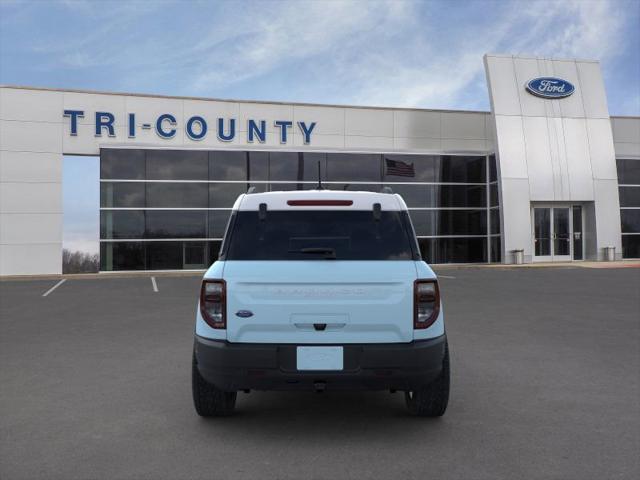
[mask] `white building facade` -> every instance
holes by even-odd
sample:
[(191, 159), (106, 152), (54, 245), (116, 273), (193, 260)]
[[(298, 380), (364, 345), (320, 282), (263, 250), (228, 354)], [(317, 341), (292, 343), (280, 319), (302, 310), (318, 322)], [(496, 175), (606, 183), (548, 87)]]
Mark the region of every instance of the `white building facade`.
[(610, 117), (600, 67), (597, 61), (485, 55), (485, 65), (491, 103), (491, 112), (451, 111), (251, 102), (0, 86), (0, 276), (61, 273), (62, 231), (62, 164), (64, 155), (101, 156), (100, 252), (102, 270), (201, 269), (214, 260), (232, 198), (252, 187), (258, 191), (314, 188), (319, 175), (327, 187), (348, 190), (374, 190), (388, 187), (406, 197), (425, 259), (433, 263), (485, 262), (602, 260), (614, 249), (616, 258), (640, 258), (640, 117)]

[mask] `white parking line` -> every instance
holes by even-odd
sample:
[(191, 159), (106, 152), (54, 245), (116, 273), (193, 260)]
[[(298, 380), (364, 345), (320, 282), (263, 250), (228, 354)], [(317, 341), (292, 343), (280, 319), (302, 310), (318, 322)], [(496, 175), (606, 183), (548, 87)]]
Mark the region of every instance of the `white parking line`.
[(43, 293), (42, 297), (46, 297), (47, 296), (51, 293), (57, 288), (65, 282), (66, 282), (66, 279), (62, 279), (56, 284), (44, 293)]
[(151, 279), (152, 285), (154, 292), (158, 292), (158, 289), (155, 277), (152, 276)]
[(457, 277), (453, 276), (439, 275), (438, 274), (438, 278), (454, 279)]

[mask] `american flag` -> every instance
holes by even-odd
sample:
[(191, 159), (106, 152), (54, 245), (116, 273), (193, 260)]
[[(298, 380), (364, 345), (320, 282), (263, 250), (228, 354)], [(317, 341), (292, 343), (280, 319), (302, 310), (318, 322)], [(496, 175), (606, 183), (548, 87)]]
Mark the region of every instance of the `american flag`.
[(396, 176), (415, 177), (414, 163), (409, 164), (402, 161), (392, 160), (385, 157), (386, 167), (386, 174)]

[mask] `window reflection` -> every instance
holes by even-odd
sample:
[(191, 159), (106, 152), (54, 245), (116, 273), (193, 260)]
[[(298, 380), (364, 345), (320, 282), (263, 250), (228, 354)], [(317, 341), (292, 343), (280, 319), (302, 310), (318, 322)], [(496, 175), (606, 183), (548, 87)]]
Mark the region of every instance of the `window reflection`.
[(146, 191), (147, 199), (146, 206), (153, 208), (207, 208), (208, 204), (208, 183), (146, 183)]
[(640, 207), (640, 186), (631, 186), (629, 187), (619, 187), (620, 207)]
[(327, 181), (327, 156), (325, 153), (307, 152), (303, 152), (303, 172), (298, 176), (302, 177), (302, 180), (316, 182), (318, 181), (318, 164), (320, 167), (320, 173), (322, 181)]
[(496, 158), (495, 154), (493, 154), (489, 156), (489, 181), (492, 182), (497, 181), (497, 167)]
[(622, 233), (640, 233), (640, 209), (634, 209), (632, 210), (621, 210)]
[(269, 152), (249, 152), (249, 168), (247, 176), (248, 180), (264, 181), (268, 180), (269, 172)]
[(499, 184), (495, 183), (489, 186), (490, 190), (490, 206), (498, 206), (499, 204), (499, 200), (498, 185)]
[(381, 155), (376, 154), (329, 153), (327, 156), (327, 181), (352, 181), (356, 179), (360, 181), (381, 182)]
[[(340, 183), (324, 184), (323, 187), (331, 190), (352, 191), (379, 192), (383, 189), (381, 184), (374, 184), (352, 183), (346, 183)], [(316, 185), (311, 185), (312, 188), (316, 188)]]
[(439, 163), (440, 163), (437, 181), (463, 183), (486, 183), (486, 161), (484, 156), (441, 156)]
[(208, 153), (205, 151), (183, 151), (161, 150), (147, 150), (146, 179), (167, 180), (207, 180), (208, 176)]
[(383, 160), (383, 180), (391, 182), (436, 182), (436, 172), (439, 156), (433, 155), (396, 155), (386, 154)]
[(207, 241), (208, 249), (208, 264), (209, 266), (215, 262), (218, 258), (221, 247), (222, 242), (220, 241), (209, 241), (208, 243)]
[(409, 208), (423, 208), (466, 207), (479, 208), (486, 207), (486, 185), (427, 185), (405, 184), (388, 184), (387, 186), (395, 193), (400, 194)]
[(230, 180), (232, 181), (247, 180), (247, 174), (249, 159), (248, 152), (236, 151), (213, 151), (209, 153), (209, 180)]
[(100, 185), (100, 206), (104, 208), (145, 208), (145, 183), (132, 182), (130, 183), (122, 183), (102, 182)]
[(116, 239), (120, 238), (133, 239), (139, 239), (144, 238), (145, 228), (145, 218), (144, 211), (132, 211), (128, 210), (118, 211), (112, 211), (102, 210), (100, 216), (100, 238), (107, 239)]
[(145, 254), (145, 245), (141, 242), (101, 242), (100, 247), (100, 269), (103, 271), (128, 270), (142, 270), (146, 269)]
[(485, 235), (487, 232), (487, 214), (486, 210), (410, 210), (410, 214), (417, 236), (461, 235)]
[(326, 181), (326, 155), (323, 153), (307, 152), (269, 152), (269, 180), (274, 181), (300, 182), (305, 181), (312, 181), (317, 182), (319, 173), (318, 167), (320, 166), (320, 173), (323, 181)]
[(497, 263), (501, 262), (501, 240), (499, 236), (490, 238), (491, 258), (491, 262)]
[(146, 245), (146, 253), (147, 269), (151, 270), (178, 269), (184, 268), (183, 264), (184, 248), (184, 242), (151, 242)]
[(167, 241), (165, 242), (102, 242), (100, 246), (100, 270), (105, 271), (128, 270), (157, 270), (190, 268), (191, 269), (205, 269), (217, 260), (220, 247), (220, 241), (195, 242), (191, 241)]
[(622, 235), (622, 252), (624, 258), (640, 258), (640, 235)]
[(231, 211), (229, 210), (213, 210), (209, 211), (208, 222), (208, 234), (209, 238), (222, 238), (224, 234), (225, 230)]
[(145, 151), (133, 149), (101, 149), (100, 154), (100, 179), (145, 179)]
[(148, 210), (146, 213), (146, 230), (145, 234), (146, 238), (206, 238), (206, 227), (207, 211), (198, 211)]
[(619, 184), (640, 185), (640, 159), (616, 159)]
[(428, 182), (475, 183), (486, 183), (486, 158), (482, 156), (455, 156), (423, 155), (394, 155), (386, 154), (384, 158), (384, 181), (391, 182)]
[[(494, 208), (499, 206), (496, 157), (477, 156), (303, 152), (251, 152), (234, 150), (198, 151), (120, 149), (102, 149), (101, 154), (101, 179), (141, 180), (141, 182), (100, 182), (101, 239), (138, 239), (142, 242), (102, 242), (101, 247), (101, 269), (180, 268), (211, 262), (217, 258), (219, 243), (204, 240), (208, 238), (222, 238), (232, 206), (239, 195), (254, 187), (255, 192), (317, 189), (318, 165), (324, 188), (335, 190), (380, 192), (384, 186), (401, 195), (409, 207), (417, 235), (430, 237), (484, 235), (484, 238), (442, 238), (420, 239), (427, 260), (435, 263), (469, 261), (500, 261), (499, 208), (487, 210), (487, 200)], [(639, 183), (640, 162), (636, 160), (617, 160), (621, 183)], [(640, 187), (620, 187), (620, 206), (639, 206)], [(633, 209), (622, 214), (624, 232), (640, 231), (640, 220)], [(145, 241), (170, 238), (203, 239), (185, 248), (186, 241)], [(626, 240), (625, 252), (633, 250), (632, 240)], [(105, 210), (109, 208), (137, 208), (141, 210)], [(492, 183), (487, 186), (487, 168)], [(162, 182), (143, 182), (146, 180), (166, 180)], [(164, 208), (172, 210), (143, 210)]]
[[(212, 208), (231, 208), (240, 194), (246, 193), (251, 184), (243, 183), (213, 183), (209, 185), (209, 206)], [(264, 184), (256, 184), (255, 192), (264, 191)]]
[(498, 234), (501, 232), (500, 215), (500, 210), (498, 209), (491, 209), (490, 212), (490, 233), (493, 234)]
[(304, 173), (304, 162), (302, 154), (287, 152), (271, 152), (269, 156), (269, 180), (286, 181), (302, 181)]
[(434, 264), (441, 263), (476, 263), (487, 262), (487, 241), (486, 237), (478, 238), (454, 238), (432, 239), (418, 239), (422, 257), (426, 262)]

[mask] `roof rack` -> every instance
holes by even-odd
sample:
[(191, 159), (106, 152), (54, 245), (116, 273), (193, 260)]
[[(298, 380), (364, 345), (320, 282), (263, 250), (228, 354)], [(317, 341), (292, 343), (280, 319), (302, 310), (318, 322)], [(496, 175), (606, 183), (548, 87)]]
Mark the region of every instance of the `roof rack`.
[(256, 188), (255, 186), (251, 186), (247, 191), (247, 194), (251, 194), (256, 193)]
[(388, 194), (392, 194), (394, 193), (390, 186), (383, 186), (380, 192), (383, 193)]

